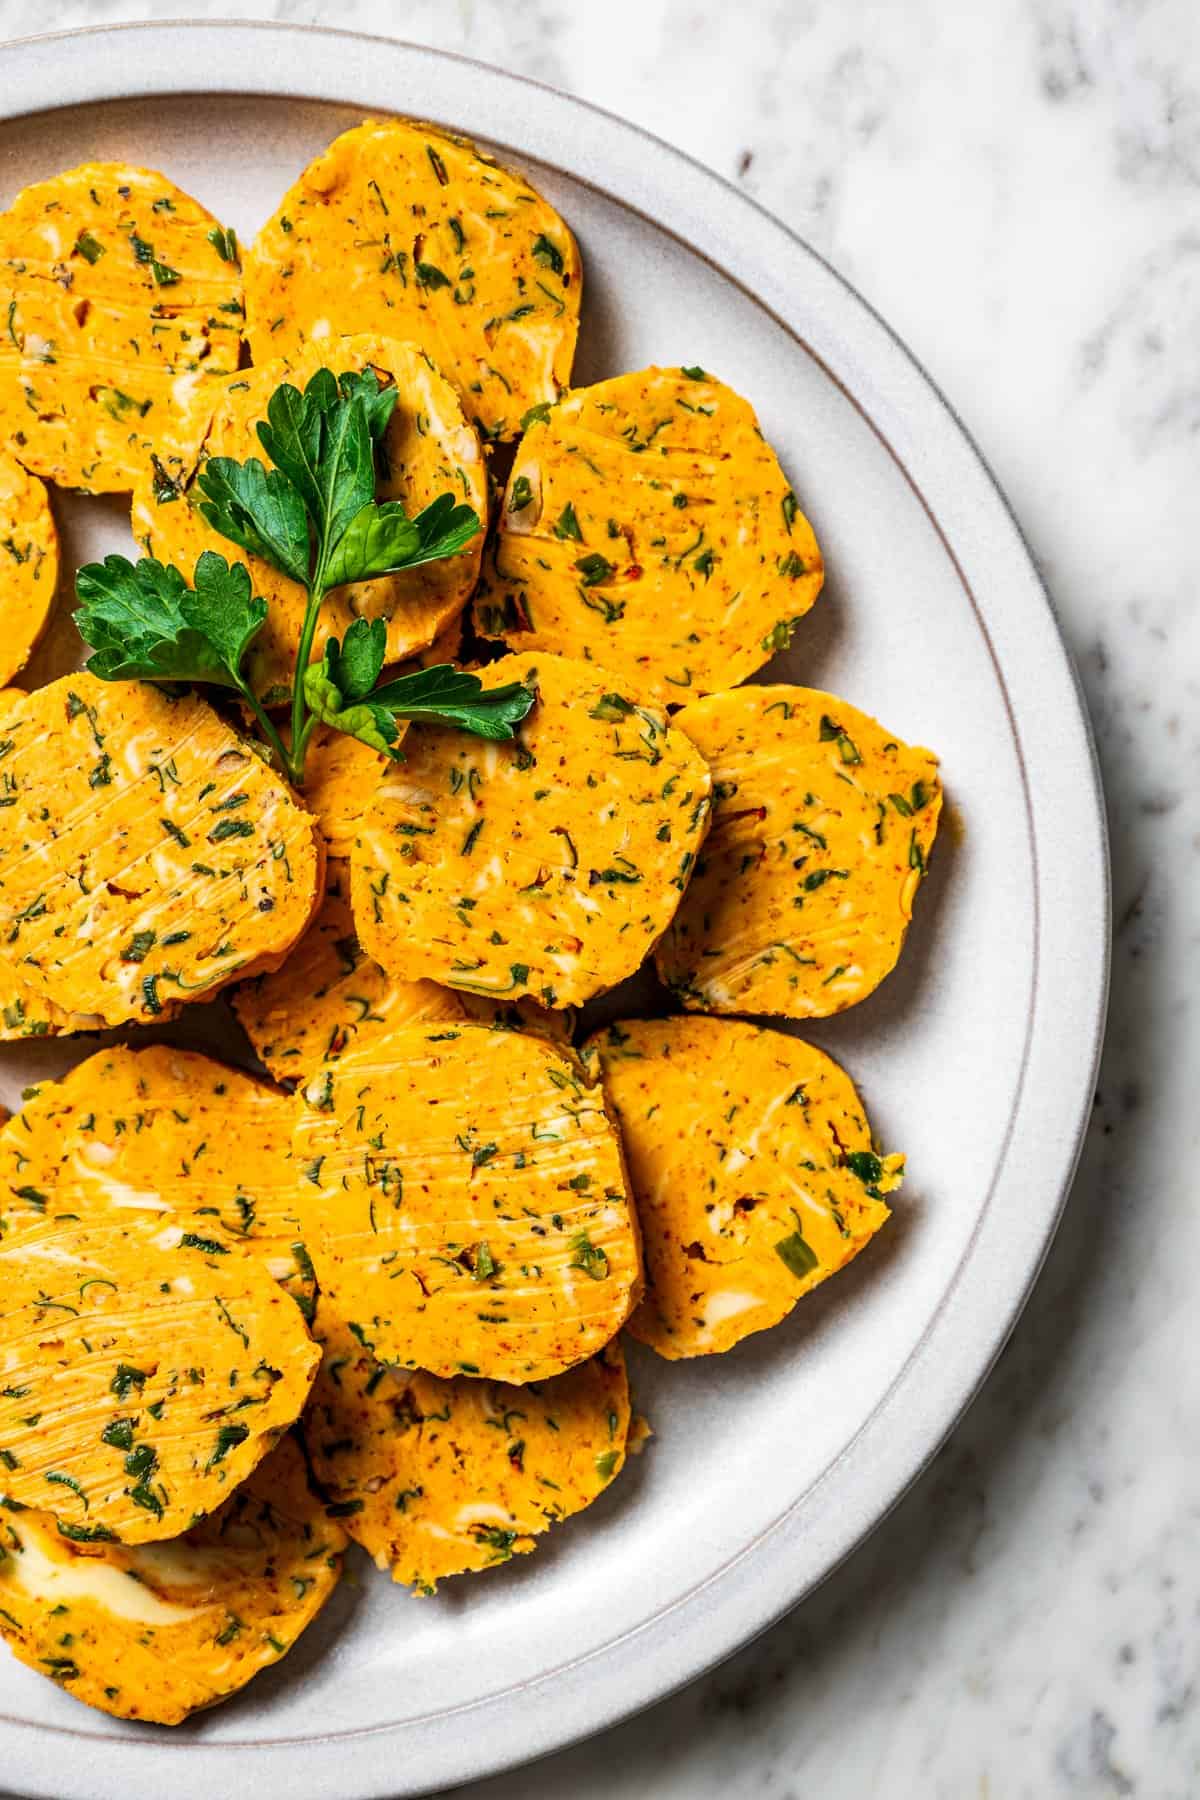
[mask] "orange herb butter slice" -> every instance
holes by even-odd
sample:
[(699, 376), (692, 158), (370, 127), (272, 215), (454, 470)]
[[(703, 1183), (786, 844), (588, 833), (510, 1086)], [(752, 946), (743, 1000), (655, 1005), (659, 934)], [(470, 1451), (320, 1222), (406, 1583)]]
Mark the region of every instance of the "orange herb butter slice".
[(190, 694), (174, 699), (147, 683), (106, 683), (79, 672), (6, 706), (0, 724), (0, 778), (12, 803), (0, 810), (0, 956), (22, 987), (68, 1011), (95, 1015), (109, 1025), (154, 1017), (218, 988), (235, 976), (278, 964), (306, 927), (320, 894), (322, 850), (311, 819), (295, 802), (288, 788), (204, 701)]
[(22, 984), (7, 965), (0, 964), (0, 1042), (12, 1042), (32, 1038), (76, 1034), (101, 1029), (105, 1022), (96, 1015), (85, 1015), (68, 1012)]
[(893, 970), (903, 945), (919, 886), (927, 870), (942, 803), (937, 761), (930, 751), (913, 748), (835, 695), (795, 687), (755, 686), (707, 698), (683, 709), (677, 722), (704, 754), (713, 772), (713, 825), (683, 902), (656, 954), (660, 975), (689, 1008), (715, 1012), (770, 1013), (799, 1018), (834, 1014), (866, 997)]
[[(29, 1038), (66, 1035), (99, 1029), (104, 1022), (95, 1016), (72, 1014), (24, 986), (8, 966), (0, 961), (0, 1042), (18, 1041)], [(26, 698), (25, 692), (17, 687), (0, 691), (0, 717), (5, 708), (21, 704)], [(0, 779), (0, 800), (4, 799), (4, 784)], [(3, 734), (0, 726), (0, 752), (3, 752)]]
[(589, 1042), (620, 1125), (646, 1251), (646, 1295), (629, 1324), (632, 1334), (672, 1360), (726, 1351), (750, 1334), (781, 1322), (801, 1297), (854, 1258), (889, 1216), (884, 1196), (900, 1184), (904, 1158), (876, 1153), (861, 1102), (849, 1078), (829, 1057), (794, 1036), (740, 1022), (697, 1017), (613, 1023)]
[(505, 657), (478, 672), (486, 688), (520, 680), (536, 687), (539, 699), (512, 743), (488, 744), (442, 727), (413, 726), (405, 741), (405, 762), (385, 775), (364, 818), (352, 862), (354, 910), (364, 948), (395, 977), (424, 977), (495, 1000), (532, 996), (551, 1008), (582, 1003), (635, 971), (673, 917), (707, 827), (710, 779), (705, 763), (688, 738), (670, 724), (662, 708), (619, 679), (582, 662), (547, 655), (535, 658)]
[(52, 1513), (79, 1540), (138, 1542), (176, 1536), (219, 1505), (299, 1416), (320, 1357), (299, 1311), (259, 1262), (217, 1237), (116, 1209), (94, 1224), (52, 1215), (0, 1242), (0, 1501)]
[(466, 139), (418, 121), (369, 121), (342, 134), (303, 172), (258, 236), (247, 260), (247, 327), (255, 358), (292, 353), (309, 340), (321, 343), (344, 332), (375, 332), (415, 339), (455, 384), (471, 416), (490, 437), (512, 438), (528, 408), (555, 400), (569, 379), (578, 327), (582, 275), (578, 249), (565, 222), (522, 176), (495, 163)]
[(522, 1383), (544, 1379), (590, 1357), (617, 1333), (641, 1290), (636, 1222), (629, 1205), (618, 1137), (600, 1092), (585, 1085), (575, 1060), (543, 1038), (450, 1022), (408, 1025), (354, 1047), (309, 1083), (294, 1142), (306, 1228), (322, 1295), (366, 1351), (383, 1363), (446, 1376), (464, 1374)]
[[(305, 755), (304, 784), (298, 798), (317, 820), (329, 859), (347, 859), (351, 854), (364, 811), (370, 807), (375, 789), (389, 766), (389, 760), (383, 753), (344, 732), (320, 725), (311, 736)], [(404, 721), (398, 721), (398, 747), (407, 731)], [(290, 731), (281, 734), (290, 749)]]
[(323, 1308), (317, 1326), (325, 1354), (303, 1426), (314, 1476), (331, 1499), (333, 1514), (392, 1578), (428, 1595), (444, 1577), (488, 1568), (536, 1548), (536, 1538), (556, 1522), (584, 1509), (605, 1490), (624, 1464), (631, 1405), (623, 1355), (617, 1341), (567, 1372), (526, 1387), (462, 1376), (444, 1380), (418, 1370), (405, 1374), (380, 1366), (340, 1322)]
[(816, 539), (748, 402), (703, 370), (651, 368), (574, 391), (530, 424), (518, 448), (501, 510), (495, 552), (473, 611), (482, 636), (503, 639), (510, 648), (587, 657), (673, 704), (743, 681), (782, 647), (820, 592), (824, 571)]
[(314, 923), (281, 969), (240, 986), (234, 996), (233, 1007), (258, 1056), (281, 1084), (290, 1089), (311, 1078), (325, 1063), (336, 1061), (348, 1047), (399, 1025), (425, 1019), (478, 1020), (498, 1028), (523, 1030), (569, 1043), (575, 1015), (570, 1012), (552, 1012), (527, 999), (507, 1003), (459, 993), (426, 980), (406, 981), (390, 977), (362, 948), (356, 936), (349, 896), (349, 868), (344, 864), (330, 863), (325, 901)]
[(458, 995), (432, 982), (392, 980), (363, 950), (357, 938), (349, 898), (348, 870), (342, 864), (330, 863), (326, 897), (311, 927), (281, 969), (237, 987), (232, 1005), (261, 1061), (284, 1086), (293, 1089), (365, 1038), (382, 1035), (395, 1026), (423, 1020), (463, 1020), (466, 1011)]
[(27, 663), (46, 627), (54, 607), (59, 569), (58, 537), (46, 487), (7, 452), (0, 451), (0, 683), (8, 681)]
[(101, 1050), (57, 1081), (27, 1091), (21, 1114), (0, 1131), (0, 1220), (7, 1236), (46, 1217), (71, 1217), (86, 1226), (134, 1216), (183, 1225), (189, 1232), (251, 1255), (294, 1297), (305, 1318), (311, 1318), (315, 1289), (311, 1263), (301, 1235), (291, 1149), (293, 1107), (269, 1085), (197, 1053), (160, 1045), (137, 1049), (119, 1046)]
[(300, 1448), (287, 1436), (214, 1514), (173, 1541), (135, 1546), (65, 1536), (52, 1516), (32, 1511), (6, 1515), (0, 1525), (0, 1632), (18, 1659), (87, 1704), (120, 1718), (172, 1725), (225, 1699), (284, 1656), (328, 1600), (338, 1583), (346, 1536), (310, 1489)]
[(119, 163), (91, 162), (24, 189), (0, 219), (0, 414), (0, 434), (20, 461), (43, 478), (94, 492), (128, 492), (134, 470), (156, 450), (161, 427), (170, 437), (173, 414), (187, 409), (198, 386), (238, 366), (243, 320), (242, 284), (237, 240), (205, 208), (160, 173)]

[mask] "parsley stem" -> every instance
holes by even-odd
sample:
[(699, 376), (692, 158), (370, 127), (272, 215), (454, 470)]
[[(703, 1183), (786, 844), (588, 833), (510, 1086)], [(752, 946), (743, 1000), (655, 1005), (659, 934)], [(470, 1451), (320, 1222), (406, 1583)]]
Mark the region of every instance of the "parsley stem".
[(255, 717), (261, 731), (272, 751), (282, 772), (295, 783), (297, 779), (296, 771), (276, 727), (252, 690), (248, 686), (241, 691)]
[(297, 754), (300, 768), (302, 771), (309, 742), (319, 723), (318, 716), (310, 711), (303, 727)]
[(294, 783), (298, 785), (302, 782), (304, 760), (309, 734), (305, 729), (307, 708), (304, 690), (304, 675), (309, 663), (320, 609), (325, 593), (321, 558), (308, 589), (308, 599), (297, 654), (293, 679), (291, 738), (293, 748), (290, 766)]

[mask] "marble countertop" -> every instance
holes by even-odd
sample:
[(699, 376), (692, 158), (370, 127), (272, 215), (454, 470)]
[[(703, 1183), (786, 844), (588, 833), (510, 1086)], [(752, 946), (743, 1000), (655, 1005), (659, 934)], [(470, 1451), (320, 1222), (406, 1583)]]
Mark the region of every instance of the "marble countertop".
[(963, 415), (1010, 496), (1043, 570), (1087, 690), (1107, 786), (1114, 858), (1116, 942), (1110, 1031), (1083, 1168), (1045, 1273), (1007, 1351), (959, 1431), (883, 1527), (806, 1605), (719, 1671), (636, 1721), (529, 1770), (460, 1790), (472, 1800), (744, 1800), (751, 1796), (908, 1797), (1186, 1796), (1200, 1792), (1200, 1392), (1195, 1295), (1200, 1239), (1195, 1170), (1200, 1043), (1193, 1006), (1200, 943), (1200, 11), (1192, 0), (992, 0), (973, 6), (879, 0), (608, 0), (601, 6), (562, 0), (346, 0), (336, 9), (308, 0), (0, 0), (0, 34), (179, 13), (335, 22), (449, 47), (579, 93), (641, 123), (738, 182), (825, 253), (906, 339)]

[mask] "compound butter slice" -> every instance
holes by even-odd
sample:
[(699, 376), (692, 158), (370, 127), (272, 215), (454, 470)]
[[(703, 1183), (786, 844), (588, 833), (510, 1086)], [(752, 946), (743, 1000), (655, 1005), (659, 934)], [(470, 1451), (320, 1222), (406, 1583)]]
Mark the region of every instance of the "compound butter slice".
[(326, 895), (315, 921), (282, 968), (238, 987), (233, 998), (234, 1010), (262, 1062), (283, 1086), (293, 1089), (362, 1038), (385, 1033), (392, 1027), (418, 1020), (462, 1020), (466, 1011), (458, 995), (430, 981), (394, 981), (364, 952), (356, 936), (349, 896), (348, 871), (343, 864), (329, 863)]
[(326, 898), (314, 923), (281, 969), (246, 983), (235, 991), (233, 1007), (258, 1056), (284, 1088), (292, 1089), (311, 1078), (325, 1063), (337, 1060), (351, 1044), (386, 1032), (394, 1026), (424, 1019), (476, 1019), (500, 1028), (530, 1031), (568, 1044), (575, 1019), (571, 1012), (552, 1012), (528, 1000), (505, 1003), (459, 993), (426, 980), (406, 981), (392, 978), (364, 952), (356, 936), (349, 896), (349, 870), (345, 864), (329, 863)]
[(317, 1324), (324, 1357), (303, 1426), (314, 1476), (333, 1502), (330, 1511), (393, 1579), (429, 1595), (443, 1578), (496, 1565), (536, 1547), (536, 1538), (556, 1522), (584, 1509), (604, 1491), (624, 1464), (630, 1420), (629, 1390), (622, 1351), (616, 1341), (571, 1370), (544, 1382), (521, 1387), (462, 1376), (443, 1380), (418, 1370), (403, 1374), (378, 1364), (328, 1308), (322, 1307)]
[(294, 1109), (273, 1087), (197, 1053), (159, 1045), (138, 1049), (120, 1046), (101, 1050), (57, 1081), (27, 1091), (21, 1114), (0, 1131), (0, 1218), (7, 1236), (43, 1218), (70, 1216), (85, 1226), (129, 1216), (180, 1224), (192, 1233), (253, 1256), (293, 1296), (305, 1318), (311, 1318), (315, 1291), (310, 1261), (300, 1231), (291, 1148)]
[(737, 1021), (692, 1017), (612, 1023), (588, 1044), (619, 1121), (646, 1251), (646, 1293), (628, 1328), (665, 1357), (675, 1359), (727, 1351), (747, 1336), (782, 1321), (802, 1296), (852, 1260), (889, 1217), (885, 1197), (902, 1179), (903, 1157), (877, 1154), (861, 1103), (849, 1078), (829, 1057), (795, 1037)]
[(78, 1540), (138, 1542), (176, 1536), (215, 1509), (264, 1456), (303, 1408), (319, 1357), (298, 1308), (254, 1257), (175, 1222), (151, 1222), (116, 1208), (93, 1224), (50, 1214), (0, 1242), (0, 1503), (52, 1512)]
[(285, 1654), (329, 1599), (339, 1579), (346, 1536), (309, 1487), (301, 1452), (292, 1437), (285, 1437), (219, 1510), (176, 1540), (127, 1547), (100, 1541), (71, 1541), (48, 1514), (30, 1511), (5, 1516), (0, 1525), (0, 1632), (20, 1661), (54, 1681), (76, 1699), (117, 1717), (171, 1725), (228, 1697)]
[(566, 223), (523, 177), (493, 162), (466, 139), (414, 120), (369, 121), (341, 135), (304, 171), (258, 236), (247, 260), (247, 327), (255, 359), (296, 352), (309, 340), (322, 344), (344, 332), (373, 332), (413, 338), (455, 384), (472, 419), (492, 438), (513, 438), (527, 409), (555, 400), (569, 379), (578, 327), (582, 275), (578, 249)]
[(301, 1205), (322, 1296), (376, 1361), (445, 1376), (465, 1374), (521, 1383), (543, 1380), (591, 1356), (616, 1334), (638, 1297), (641, 1281), (637, 1227), (626, 1192), (620, 1145), (600, 1092), (585, 1085), (574, 1059), (547, 1040), (474, 1023), (428, 1023), (404, 1026), (353, 1047), (309, 1084), (293, 1144), (301, 1177)]
[(70, 1035), (102, 1029), (104, 1021), (97, 1016), (70, 1013), (23, 985), (7, 965), (0, 964), (0, 1043), (40, 1037)]
[[(103, 1021), (94, 1016), (72, 1014), (22, 985), (10, 968), (0, 961), (0, 1042), (18, 1041), (29, 1038), (75, 1034), (102, 1028)], [(9, 688), (0, 692), (0, 717), (6, 707), (19, 705), (27, 697), (23, 689)], [(0, 735), (0, 761), (4, 760), (4, 741)], [(4, 798), (4, 783), (0, 778), (0, 799)], [(19, 473), (25, 475), (19, 465), (13, 464)]]
[(12, 803), (0, 810), (0, 957), (22, 987), (65, 1011), (94, 1015), (110, 1025), (158, 1016), (258, 968), (277, 966), (308, 925), (320, 895), (323, 853), (314, 825), (283, 783), (204, 701), (190, 694), (174, 699), (147, 683), (108, 683), (78, 672), (5, 706), (0, 723), (0, 776)]
[(495, 553), (473, 608), (477, 630), (524, 654), (534, 650), (586, 657), (672, 704), (743, 681), (785, 645), (822, 588), (823, 566), (816, 539), (747, 401), (701, 369), (651, 368), (574, 391), (530, 424), (519, 446), (501, 508)]
[[(385, 755), (360, 740), (330, 727), (320, 726), (313, 733), (305, 755), (304, 784), (300, 792), (301, 803), (316, 817), (329, 859), (345, 859), (350, 857), (362, 818), (390, 761)], [(407, 726), (399, 721), (397, 746), (402, 742)], [(281, 734), (290, 747), (290, 731)]]
[(705, 763), (688, 738), (670, 724), (662, 708), (601, 669), (547, 654), (534, 658), (508, 656), (478, 671), (486, 688), (521, 680), (537, 688), (538, 700), (512, 743), (486, 743), (442, 727), (413, 726), (405, 738), (405, 763), (387, 772), (363, 818), (352, 862), (354, 909), (363, 946), (391, 975), (408, 980), (423, 976), (493, 1000), (531, 996), (552, 1008), (582, 1003), (635, 971), (673, 917), (707, 827), (710, 779)]
[(116, 163), (91, 162), (23, 190), (0, 218), (0, 312), (7, 325), (0, 337), (0, 433), (18, 459), (42, 478), (94, 492), (128, 492), (135, 469), (157, 449), (161, 430), (171, 438), (173, 414), (187, 411), (198, 386), (238, 367), (243, 319), (242, 285), (237, 241), (204, 207), (158, 172)]
[(684, 708), (677, 722), (704, 754), (713, 772), (713, 823), (685, 897), (655, 956), (660, 975), (689, 1008), (712, 1012), (768, 1013), (800, 1018), (831, 1015), (867, 997), (896, 965), (928, 863), (943, 801), (936, 757), (910, 746), (837, 696), (795, 687), (756, 686), (710, 697)]
[(58, 537), (46, 487), (11, 455), (0, 450), (0, 682), (6, 682), (27, 663), (48, 624), (54, 605), (59, 571)]

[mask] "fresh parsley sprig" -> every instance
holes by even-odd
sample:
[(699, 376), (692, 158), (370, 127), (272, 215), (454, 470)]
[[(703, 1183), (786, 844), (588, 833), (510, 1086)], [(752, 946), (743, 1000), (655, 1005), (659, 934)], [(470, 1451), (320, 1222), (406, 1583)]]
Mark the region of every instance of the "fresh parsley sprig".
[(267, 618), (267, 601), (252, 595), (250, 574), (243, 563), (230, 564), (217, 552), (204, 551), (197, 561), (193, 588), (189, 588), (177, 568), (147, 557), (134, 564), (119, 555), (109, 555), (102, 564), (85, 565), (77, 574), (76, 589), (80, 605), (74, 616), (82, 637), (95, 651), (87, 665), (89, 671), (109, 681), (144, 680), (215, 685), (235, 690), (252, 710), (281, 767), (291, 774), (288, 755), (277, 731), (241, 672), (244, 655)]
[(300, 390), (287, 383), (276, 389), (256, 430), (271, 467), (257, 459), (210, 458), (196, 478), (198, 512), (216, 532), (303, 586), (307, 594), (292, 695), (289, 747), (242, 673), (245, 655), (267, 617), (267, 602), (253, 595), (248, 568), (209, 551), (200, 555), (190, 589), (178, 571), (147, 557), (134, 564), (117, 555), (79, 570), (76, 624), (94, 653), (87, 666), (103, 679), (210, 683), (236, 691), (250, 708), (279, 766), (296, 784), (302, 781), (306, 749), (316, 725), (323, 722), (398, 758), (398, 719), (424, 719), (498, 739), (510, 738), (535, 697), (522, 683), (487, 690), (477, 677), (444, 664), (378, 684), (386, 653), (386, 622), (355, 620), (340, 643), (331, 638), (319, 663), (309, 664), (321, 606), (329, 590), (458, 554), (482, 529), (477, 514), (446, 492), (413, 518), (399, 502), (375, 500), (377, 454), (398, 396), (370, 370), (337, 375), (322, 369)]
[(513, 727), (527, 715), (535, 695), (522, 683), (511, 683), (487, 690), (475, 675), (446, 664), (415, 671), (376, 686), (385, 654), (386, 626), (383, 620), (354, 620), (340, 646), (336, 639), (327, 640), (322, 661), (307, 666), (304, 676), (305, 696), (312, 718), (355, 737), (395, 758), (399, 735), (396, 719), (451, 725), (483, 737), (501, 740), (513, 737)]

